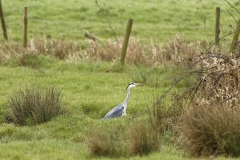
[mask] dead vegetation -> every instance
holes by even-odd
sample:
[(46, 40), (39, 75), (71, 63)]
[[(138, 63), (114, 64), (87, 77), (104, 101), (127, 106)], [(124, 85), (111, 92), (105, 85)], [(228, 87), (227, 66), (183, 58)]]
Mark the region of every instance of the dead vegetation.
[(188, 107), (183, 110), (183, 113), (179, 120), (178, 129), (179, 137), (178, 142), (183, 149), (192, 156), (216, 156), (221, 155), (233, 157), (239, 157), (239, 149), (240, 147), (239, 138), (240, 131), (238, 125), (240, 123), (239, 112), (240, 102), (239, 98), (240, 94), (239, 89), (239, 80), (240, 76), (239, 74), (240, 68), (239, 59), (236, 57), (223, 55), (219, 53), (210, 53), (196, 56), (193, 62), (194, 68), (195, 69), (188, 72), (196, 75), (197, 79), (196, 84), (185, 92), (185, 101), (188, 101)]
[(220, 107), (216, 104), (212, 106), (206, 105), (195, 106), (187, 109), (185, 113), (183, 114), (182, 121), (180, 125), (181, 130), (179, 138), (180, 145), (184, 150), (188, 154), (195, 157), (208, 157), (212, 156), (215, 157), (219, 155), (229, 157), (239, 157), (240, 149), (240, 133), (239, 124), (240, 122), (239, 111), (233, 111), (225, 107)]
[[(206, 47), (206, 42), (202, 42), (198, 41), (194, 43), (192, 42), (186, 42), (177, 36), (165, 43), (157, 43), (152, 41), (148, 42), (144, 42), (134, 38), (130, 38), (126, 59), (127, 63), (130, 64), (148, 66), (156, 65), (159, 66), (163, 66), (169, 63), (169, 62), (174, 63), (180, 63), (184, 59), (196, 55), (200, 52), (202, 48)], [(118, 39), (117, 41), (113, 41), (109, 40), (103, 45), (101, 45), (97, 42), (91, 41), (89, 46), (85, 53), (88, 56), (84, 59), (100, 60), (113, 62), (118, 60), (120, 57), (122, 47), (123, 39)]]
[[(21, 43), (11, 42), (5, 42), (0, 45), (0, 61), (3, 63), (7, 63), (13, 59), (19, 59), (19, 65), (24, 65), (21, 61), (30, 54), (35, 56), (42, 55), (62, 60), (81, 61), (89, 62), (90, 61), (102, 61), (115, 62), (119, 60), (122, 48), (123, 39), (119, 37), (116, 41), (111, 40), (107, 40), (104, 42), (93, 41), (89, 40), (81, 43), (75, 42), (69, 42), (62, 40), (55, 40), (50, 38), (42, 37), (44, 38), (31, 39), (26, 49), (22, 47)], [(141, 41), (135, 38), (134, 37), (130, 38), (126, 59), (127, 64), (148, 66), (152, 66), (153, 64), (157, 66), (163, 66), (170, 63), (180, 63), (184, 59), (198, 54), (201, 50), (207, 46), (207, 42), (187, 42), (183, 40), (177, 36), (175, 36), (170, 40), (166, 43), (152, 42), (154, 41), (147, 42)]]

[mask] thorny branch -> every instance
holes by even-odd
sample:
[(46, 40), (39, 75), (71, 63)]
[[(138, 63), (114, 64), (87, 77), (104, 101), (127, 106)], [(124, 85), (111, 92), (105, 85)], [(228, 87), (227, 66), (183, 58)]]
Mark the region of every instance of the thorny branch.
[[(213, 79), (212, 87), (214, 88), (217, 82), (220, 81), (221, 77), (222, 77), (228, 73), (225, 73), (225, 72), (221, 74), (222, 73), (218, 71), (213, 71), (215, 68), (215, 66), (211, 66), (210, 68), (205, 68), (200, 70), (192, 71), (192, 69), (198, 65), (200, 63), (206, 60), (211, 59), (217, 58), (218, 59), (222, 59), (223, 62), (222, 63), (231, 65), (232, 66), (234, 65), (231, 59), (228, 57), (224, 55), (218, 54), (211, 54), (210, 52), (210, 54), (203, 57), (199, 56), (196, 61), (189, 66), (183, 73), (178, 76), (178, 77), (172, 84), (168, 89), (154, 104), (142, 112), (131, 118), (132, 119), (137, 118), (144, 114), (148, 112), (162, 102), (162, 101), (169, 93), (174, 87), (174, 86), (186, 77), (195, 72), (196, 73), (208, 73), (207, 77), (208, 76), (211, 77), (211, 74), (216, 74), (216, 75)], [(186, 93), (179, 97), (180, 99), (187, 96), (191, 94), (191, 97), (188, 97), (189, 101), (190, 100), (189, 104), (191, 104), (196, 93), (202, 83), (202, 80), (204, 79), (200, 79), (200, 80), (196, 86), (191, 88), (185, 92)], [(239, 93), (235, 95), (234, 95), (229, 98), (225, 100), (220, 102), (221, 103), (225, 102), (238, 96), (240, 93)], [(172, 109), (173, 106), (174, 108), (174, 103), (173, 105), (168, 108), (168, 109), (164, 114), (164, 115)], [(239, 69), (240, 67), (238, 66), (234, 66), (238, 68), (233, 68), (228, 71), (233, 71)]]
[(192, 68), (193, 68), (199, 63), (207, 59), (212, 58), (217, 58), (224, 59), (226, 62), (226, 57), (222, 55), (208, 55), (208, 56), (201, 58), (191, 65), (181, 74), (180, 75), (173, 83), (165, 93), (150, 107), (144, 111), (137, 115), (131, 118), (133, 119), (139, 117), (144, 114), (148, 112), (157, 105), (161, 103), (162, 99), (164, 99), (167, 95), (174, 87), (177, 83), (181, 81), (185, 76), (190, 75), (188, 74), (192, 72), (190, 72)]

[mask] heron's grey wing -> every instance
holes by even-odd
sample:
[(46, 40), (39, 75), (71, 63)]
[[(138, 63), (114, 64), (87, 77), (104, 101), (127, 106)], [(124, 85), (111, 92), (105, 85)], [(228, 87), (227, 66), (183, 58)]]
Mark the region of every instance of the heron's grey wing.
[(103, 120), (106, 119), (118, 117), (121, 117), (123, 114), (124, 108), (123, 104), (120, 104), (118, 105), (112, 109), (104, 116)]

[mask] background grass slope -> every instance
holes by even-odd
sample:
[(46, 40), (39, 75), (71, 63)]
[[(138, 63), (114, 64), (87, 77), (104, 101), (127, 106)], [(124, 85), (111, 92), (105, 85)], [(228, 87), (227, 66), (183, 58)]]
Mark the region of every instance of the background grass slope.
[[(221, 7), (221, 35), (224, 35), (228, 33), (236, 23), (233, 17), (237, 19), (238, 13), (224, 0), (214, 0), (210, 1), (200, 0), (189, 1), (185, 0), (181, 1), (175, 0), (170, 0), (166, 1), (162, 0), (117, 1), (98, 0), (99, 8), (96, 4), (94, 0), (90, 1), (80, 0), (79, 1), (73, 0), (64, 1), (64, 2), (57, 0), (48, 0), (36, 1), (32, 0), (18, 1), (14, 1), (2, 0), (3, 6), (9, 37), (15, 40), (22, 40), (23, 22), (23, 8), (28, 6), (29, 30), (29, 37), (34, 38), (37, 36), (50, 35), (54, 38), (60, 39), (79, 40), (84, 38), (84, 29), (103, 39), (114, 38), (115, 34), (110, 28), (105, 15), (107, 16), (113, 29), (116, 33), (116, 36), (120, 36), (124, 35), (127, 20), (131, 17), (134, 21), (133, 28), (133, 35), (137, 37), (158, 40), (167, 40), (176, 34), (180, 34), (187, 40), (205, 40), (214, 41), (215, 13), (215, 7)], [(233, 5), (238, 3), (232, 0), (229, 0)]]

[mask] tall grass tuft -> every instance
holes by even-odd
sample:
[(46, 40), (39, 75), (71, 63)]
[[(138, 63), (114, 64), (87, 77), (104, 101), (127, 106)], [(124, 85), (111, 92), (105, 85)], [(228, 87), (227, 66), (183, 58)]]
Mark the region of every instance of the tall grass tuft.
[(188, 110), (184, 115), (184, 121), (181, 125), (181, 134), (180, 138), (181, 144), (184, 150), (192, 156), (196, 157), (203, 156), (208, 157), (206, 156), (227, 155), (225, 156), (240, 157), (240, 126), (239, 128), (240, 120), (240, 116), (239, 118), (240, 111), (233, 111), (230, 109), (223, 107), (203, 105), (198, 107), (194, 107)]
[(160, 148), (160, 132), (158, 132), (158, 130), (149, 124), (143, 123), (138, 123), (134, 125), (130, 131), (131, 143), (131, 147), (130, 152), (131, 150), (131, 155), (138, 155), (142, 156), (144, 155), (148, 155), (153, 152), (157, 152)]
[(23, 126), (24, 125), (33, 125), (42, 123), (46, 122), (50, 120), (54, 117), (60, 114), (63, 110), (60, 99), (60, 91), (59, 91), (54, 87), (50, 87), (44, 90), (42, 90), (37, 86), (29, 86), (22, 89), (21, 89), (12, 95), (9, 96), (9, 105), (11, 109), (11, 115), (13, 115), (13, 119), (15, 124)]
[(88, 145), (90, 150), (91, 156), (108, 157), (116, 157), (114, 158), (121, 157), (127, 157), (129, 154), (129, 150), (125, 140), (124, 141), (124, 136), (126, 136), (126, 133), (122, 127), (122, 129), (117, 127), (117, 128), (113, 126), (111, 127), (99, 127), (94, 129), (90, 134), (91, 137), (89, 141), (88, 140)]

